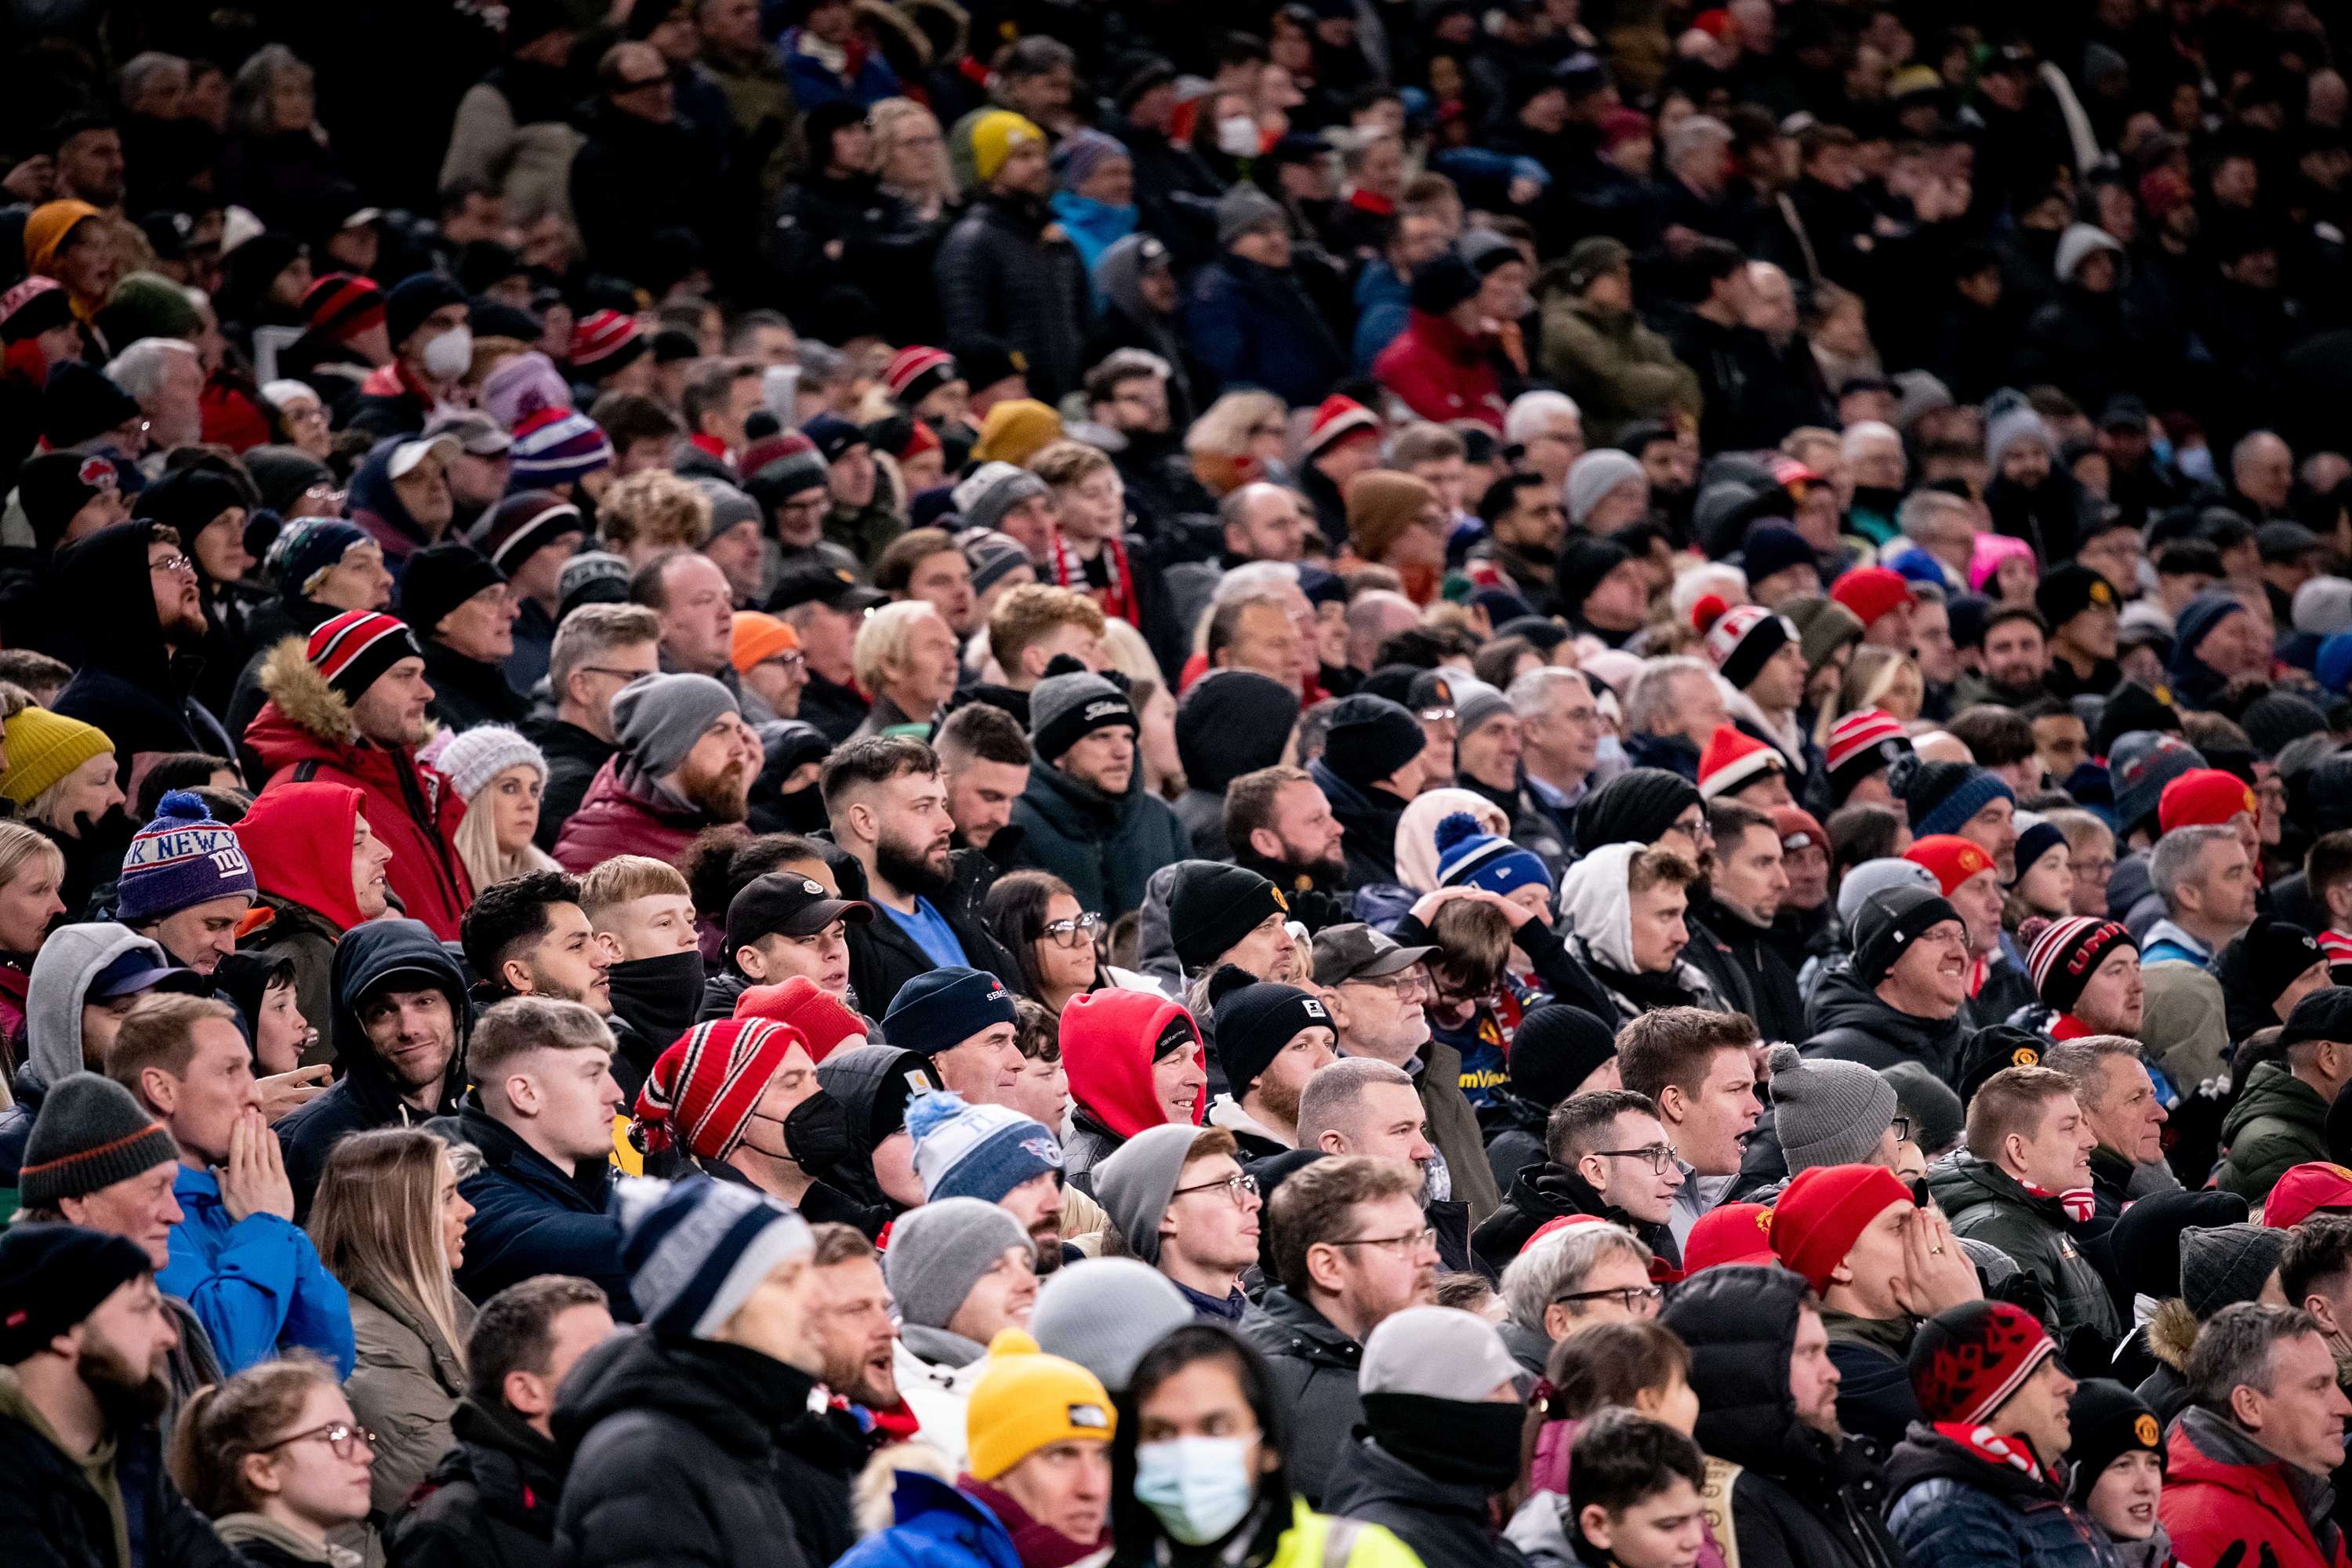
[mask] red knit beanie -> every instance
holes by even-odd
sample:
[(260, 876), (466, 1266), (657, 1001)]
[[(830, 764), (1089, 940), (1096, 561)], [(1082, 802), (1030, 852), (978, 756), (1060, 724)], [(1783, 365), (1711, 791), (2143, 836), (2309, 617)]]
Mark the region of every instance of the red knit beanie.
[(1973, 877), (1994, 868), (1991, 858), (1973, 842), (1953, 834), (1929, 835), (1916, 839), (1903, 858), (1927, 868), (1937, 878), (1941, 893), (1948, 897), (1952, 891)]
[(728, 1019), (699, 1024), (660, 1055), (638, 1097), (635, 1117), (649, 1152), (683, 1145), (703, 1160), (722, 1161), (737, 1145), (763, 1092), (791, 1049), (806, 1044), (797, 1029), (772, 1022)]
[(1771, 1249), (1784, 1266), (1805, 1278), (1815, 1292), (1827, 1291), (1832, 1273), (1870, 1223), (1891, 1204), (1912, 1202), (1912, 1194), (1885, 1167), (1852, 1164), (1809, 1167), (1792, 1179), (1775, 1206), (1770, 1233)]
[(1915, 1394), (1930, 1422), (1976, 1426), (1988, 1420), (2018, 1391), (2042, 1363), (2058, 1353), (2056, 1345), (2034, 1315), (2006, 1302), (1979, 1300), (1948, 1310), (1920, 1325), (1906, 1362)]
[(2235, 774), (2219, 769), (2200, 768), (2187, 772), (2165, 785), (2159, 797), (2158, 820), (2160, 832), (2168, 833), (2185, 826), (2227, 826), (2238, 813), (2251, 814), (2259, 824), (2259, 805), (2252, 789)]
[(803, 1037), (814, 1062), (819, 1064), (850, 1039), (865, 1040), (869, 1028), (864, 1020), (806, 976), (794, 976), (779, 984), (751, 986), (738, 996), (732, 1014), (734, 1018), (766, 1020), (791, 1026)]

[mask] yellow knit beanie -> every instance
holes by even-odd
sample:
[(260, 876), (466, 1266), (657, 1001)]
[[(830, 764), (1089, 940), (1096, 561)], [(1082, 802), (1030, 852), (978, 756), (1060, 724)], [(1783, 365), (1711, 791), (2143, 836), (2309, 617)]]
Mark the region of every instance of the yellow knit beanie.
[(91, 759), (113, 752), (113, 742), (98, 728), (39, 707), (26, 707), (6, 721), (0, 741), (6, 752), (7, 771), (0, 775), (0, 795), (22, 809)]
[(1042, 129), (1026, 118), (1013, 111), (999, 110), (983, 115), (971, 124), (971, 136), (975, 171), (982, 183), (993, 180), (1014, 147), (1028, 142), (1045, 142), (1047, 139)]
[(1115, 1410), (1099, 1379), (1077, 1363), (1042, 1352), (1034, 1338), (1018, 1329), (1001, 1330), (989, 1345), (988, 1364), (972, 1388), (966, 1418), (970, 1474), (979, 1480), (991, 1482), (1039, 1449), (1067, 1441), (1110, 1441), (1115, 1432)]
[(983, 421), (971, 457), (979, 462), (1000, 461), (1024, 466), (1041, 450), (1063, 437), (1063, 426), (1058, 414), (1050, 405), (1034, 399), (1023, 398), (1003, 400), (992, 406)]

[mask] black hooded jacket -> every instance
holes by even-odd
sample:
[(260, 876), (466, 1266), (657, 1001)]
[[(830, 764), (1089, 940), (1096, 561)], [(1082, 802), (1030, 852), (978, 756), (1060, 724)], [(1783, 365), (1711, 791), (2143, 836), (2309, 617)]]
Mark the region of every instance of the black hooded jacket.
[(1810, 1006), (1811, 1033), (1802, 1045), (1806, 1057), (1856, 1061), (1878, 1070), (1904, 1061), (1918, 1061), (1957, 1091), (1959, 1063), (1969, 1033), (1959, 1016), (1941, 1021), (1901, 1012), (1864, 986), (1849, 966), (1826, 971)]
[(1885, 1476), (1860, 1445), (1826, 1436), (1800, 1421), (1790, 1390), (1790, 1369), (1806, 1283), (1794, 1273), (1763, 1265), (1725, 1265), (1699, 1273), (1675, 1289), (1661, 1319), (1682, 1338), (1692, 1352), (1690, 1384), (1702, 1406), (1694, 1436), (1708, 1458), (1741, 1468), (1730, 1483), (1730, 1521), (1741, 1568), (1900, 1568), (1906, 1558), (1880, 1522), (1886, 1496)]
[(428, 715), (445, 727), (459, 731), (485, 725), (518, 726), (530, 717), (530, 704), (509, 684), (501, 663), (474, 658), (435, 638), (422, 638), (425, 677), (434, 692)]
[(1475, 1231), (1471, 1246), (1481, 1260), (1497, 1273), (1519, 1254), (1536, 1230), (1552, 1219), (1580, 1214), (1599, 1216), (1631, 1232), (1670, 1267), (1679, 1267), (1680, 1254), (1668, 1226), (1643, 1223), (1607, 1202), (1574, 1170), (1546, 1159), (1520, 1168), (1502, 1203)]
[(563, 1479), (554, 1445), (504, 1408), (487, 1409), (467, 1397), (457, 1404), (451, 1423), (456, 1443), (439, 1460), (407, 1506), (384, 1530), (386, 1568), (552, 1568), (554, 1523)]
[[(318, 1098), (290, 1113), (275, 1126), (298, 1203), (305, 1213), (332, 1146), (348, 1133), (390, 1126), (409, 1126), (454, 1113), (466, 1078), (465, 1049), (471, 1025), (464, 972), (427, 928), (415, 921), (386, 919), (365, 923), (344, 935), (337, 944), (330, 981), (335, 1003), (331, 1030), (342, 1076)], [(362, 999), (395, 978), (405, 987), (437, 986), (448, 999), (457, 1038), (434, 1110), (421, 1110), (406, 1100), (377, 1056), (359, 1016)]]
[(1325, 1494), (1324, 1512), (1387, 1528), (1409, 1547), (1425, 1568), (1524, 1568), (1524, 1554), (1491, 1525), (1489, 1494), (1479, 1486), (1433, 1478), (1382, 1447), (1376, 1438), (1359, 1436)]
[(155, 613), (147, 554), (153, 523), (142, 521), (104, 528), (58, 552), (55, 575), (58, 595), (64, 604), (107, 607), (103, 615), (83, 620), (84, 633), (67, 655), (79, 671), (50, 705), (55, 711), (101, 729), (114, 744), (118, 780), (127, 787), (138, 758), (195, 750), (227, 758), (236, 755), (226, 729), (192, 695), (204, 663), (194, 653), (177, 653), (166, 643)]

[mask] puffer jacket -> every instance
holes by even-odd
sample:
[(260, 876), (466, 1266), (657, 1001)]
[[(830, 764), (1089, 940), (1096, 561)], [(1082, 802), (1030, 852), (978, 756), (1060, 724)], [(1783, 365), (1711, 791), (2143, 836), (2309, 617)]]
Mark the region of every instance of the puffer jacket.
[(1422, 418), (1443, 425), (1470, 420), (1500, 435), (1506, 405), (1495, 361), (1499, 353), (1490, 338), (1465, 331), (1449, 318), (1412, 310), (1405, 330), (1379, 353), (1372, 363), (1372, 376)]
[(2286, 1170), (2296, 1164), (2332, 1159), (2324, 1130), (2328, 1105), (2319, 1093), (2293, 1075), (2284, 1063), (2274, 1060), (2258, 1064), (2248, 1078), (2243, 1093), (2224, 1120), (2221, 1133), (2226, 1154), (2215, 1176), (2216, 1185), (2259, 1204)]
[(2062, 1342), (2076, 1330), (2090, 1330), (2111, 1352), (2131, 1327), (2115, 1306), (2114, 1293), (2083, 1248), (2076, 1226), (2068, 1220), (2058, 1196), (2034, 1197), (2010, 1173), (1961, 1152), (1930, 1168), (1930, 1190), (1949, 1218), (1955, 1236), (1995, 1245), (2040, 1282), (2054, 1321), (2048, 1326)]
[(1916, 1424), (1887, 1463), (1888, 1530), (1907, 1552), (1912, 1568), (2117, 1568), (2103, 1531), (2073, 1506), (2022, 1439), (1992, 1437), (1984, 1428)]
[(477, 1211), (467, 1224), (466, 1258), (456, 1277), (459, 1289), (478, 1303), (509, 1286), (545, 1273), (587, 1278), (604, 1289), (615, 1319), (634, 1321), (637, 1311), (621, 1261), (621, 1224), (611, 1199), (612, 1169), (607, 1162), (592, 1162), (566, 1173), (484, 1112), (470, 1096), (457, 1113), (435, 1123), (434, 1131), (480, 1152), (482, 1167), (460, 1184), (459, 1192)]
[(493, 1411), (461, 1399), (450, 1417), (454, 1445), (443, 1454), (404, 1510), (387, 1525), (384, 1533), (387, 1568), (553, 1568), (552, 1535), (562, 1481), (553, 1444), (502, 1406)]
[(1150, 874), (1159, 867), (1191, 857), (1191, 840), (1171, 807), (1144, 784), (1141, 768), (1132, 770), (1127, 793), (1115, 798), (1041, 758), (1034, 759), (1024, 793), (1013, 803), (1011, 820), (1025, 833), (1018, 864), (1049, 871), (1069, 883), (1082, 908), (1111, 920), (1142, 905)]
[(642, 855), (671, 862), (700, 831), (711, 826), (710, 818), (633, 767), (625, 766), (625, 758), (617, 753), (602, 765), (577, 808), (563, 825), (551, 856), (561, 867), (577, 876), (618, 855)]
[(1969, 1033), (1959, 1016), (1941, 1021), (1900, 1011), (1863, 985), (1849, 966), (1825, 967), (1808, 1008), (1810, 1035), (1801, 1046), (1805, 1057), (1856, 1061), (1878, 1070), (1906, 1061), (1917, 1061), (1957, 1091), (1958, 1067)]
[(289, 637), (266, 656), (259, 680), (269, 698), (243, 739), (268, 776), (262, 792), (291, 783), (324, 782), (349, 785), (362, 792), (370, 829), (394, 851), (385, 870), (390, 889), (410, 919), (422, 921), (439, 941), (455, 941), (475, 890), (453, 842), (467, 808), (441, 773), (416, 760), (414, 747), (386, 748), (356, 738), (349, 705), (305, 656), (303, 641)]
[(1575, 399), (1584, 416), (1588, 438), (1595, 443), (1612, 443), (1628, 425), (1664, 418), (1670, 411), (1696, 418), (1703, 410), (1696, 374), (1676, 359), (1667, 341), (1630, 311), (1606, 311), (1582, 302), (1564, 289), (1545, 288), (1542, 307), (1541, 369), (1545, 376)]
[(2166, 1479), (2158, 1513), (2182, 1563), (2210, 1565), (2230, 1559), (2266, 1568), (2347, 1568), (2352, 1562), (2342, 1533), (2328, 1514), (2329, 1486), (2271, 1456), (2219, 1416), (2201, 1407), (2191, 1407), (2172, 1426), (2168, 1441)]
[(2200, 1325), (2183, 1300), (2175, 1296), (2161, 1302), (2144, 1329), (2147, 1354), (2157, 1365), (2134, 1390), (2168, 1426), (2189, 1404), (2187, 1375), (2189, 1359)]
[(1335, 1483), (1339, 1464), (1363, 1415), (1358, 1380), (1363, 1348), (1310, 1306), (1277, 1285), (1244, 1315), (1239, 1331), (1266, 1357), (1273, 1374), (1277, 1402), (1291, 1414), (1288, 1479), (1300, 1497), (1316, 1506)]
[(556, 1524), (555, 1560), (567, 1568), (812, 1568), (823, 1562), (805, 1547), (783, 1491), (799, 1479), (784, 1450), (783, 1429), (805, 1415), (813, 1382), (788, 1364), (742, 1347), (698, 1342), (675, 1342), (627, 1331), (591, 1352), (566, 1380), (551, 1422), (558, 1449), (569, 1468)]
[(969, 1459), (966, 1419), (972, 1389), (987, 1367), (986, 1347), (942, 1329), (904, 1324), (894, 1350), (894, 1373), (904, 1407), (914, 1415), (922, 1439), (940, 1452), (952, 1470), (960, 1474)]
[[(387, 1515), (402, 1505), (453, 1442), (452, 1418), (467, 1381), (458, 1346), (452, 1345), (428, 1319), (390, 1294), (380, 1297), (362, 1290), (351, 1295), (351, 1314), (358, 1363), (345, 1384), (357, 1419), (372, 1432), (375, 1459), (370, 1472), (371, 1501), (376, 1513)], [(455, 1296), (455, 1325), (461, 1341), (470, 1332), (475, 1315), (472, 1303)]]
[(1709, 1458), (1738, 1468), (1727, 1478), (1729, 1508), (1710, 1500), (1705, 1511), (1726, 1559), (1747, 1568), (1903, 1568), (1903, 1553), (1882, 1525), (1885, 1479), (1862, 1444), (1827, 1437), (1799, 1420), (1787, 1375), (1807, 1285), (1784, 1269), (1755, 1265), (1725, 1265), (1701, 1272), (1675, 1289), (1660, 1320), (1682, 1337), (1693, 1353), (1690, 1384), (1702, 1405), (1694, 1436)]
[(1026, 355), (1029, 395), (1052, 404), (1078, 386), (1087, 328), (1089, 285), (1076, 248), (1066, 240), (1047, 240), (1043, 232), (1053, 222), (1050, 211), (1024, 198), (982, 194), (941, 241), (933, 266), (947, 336), (951, 339), (987, 335), (999, 339)]
[(309, 1350), (343, 1376), (349, 1376), (354, 1357), (351, 1306), (343, 1287), (326, 1268), (304, 1230), (278, 1215), (257, 1212), (235, 1220), (222, 1200), (216, 1173), (181, 1165), (174, 1172), (173, 1194), (184, 1214), (170, 1234), (168, 1262), (156, 1277), (159, 1290), (185, 1301), (204, 1328), (225, 1371), (232, 1375), (294, 1349)]
[(1023, 1560), (1003, 1521), (978, 1498), (935, 1477), (912, 1469), (893, 1471), (892, 1523), (866, 1538), (838, 1562), (835, 1568), (1022, 1568)]
[(1489, 1493), (1480, 1486), (1439, 1480), (1385, 1450), (1375, 1438), (1366, 1436), (1356, 1439), (1330, 1486), (1325, 1506), (1331, 1514), (1384, 1527), (1412, 1550), (1426, 1568), (1516, 1568), (1524, 1562), (1517, 1549), (1493, 1526)]
[(1201, 364), (1214, 384), (1203, 395), (1247, 387), (1268, 391), (1293, 406), (1313, 406), (1347, 371), (1347, 355), (1320, 314), (1295, 268), (1276, 270), (1228, 252), (1193, 275), (1183, 310), (1187, 336)]

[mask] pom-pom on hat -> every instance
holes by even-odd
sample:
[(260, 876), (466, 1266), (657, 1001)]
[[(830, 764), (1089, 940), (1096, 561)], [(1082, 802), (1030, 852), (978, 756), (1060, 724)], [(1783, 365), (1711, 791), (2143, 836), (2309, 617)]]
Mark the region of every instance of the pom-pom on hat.
[(1693, 607), (1693, 622), (1703, 637), (1703, 646), (1726, 679), (1738, 689), (1745, 689), (1781, 647), (1801, 641), (1794, 625), (1783, 616), (1753, 604), (1729, 607), (1716, 595), (1703, 595)]
[(1703, 799), (1711, 800), (1736, 791), (1767, 774), (1785, 771), (1780, 752), (1729, 724), (1718, 726), (1706, 745), (1699, 763), (1698, 787)]
[(232, 828), (216, 821), (200, 796), (187, 791), (171, 791), (159, 800), (156, 817), (131, 839), (118, 886), (117, 918), (129, 926), (147, 924), (207, 901), (241, 895), (250, 898), (256, 890), (254, 872)]
[(1523, 886), (1540, 886), (1550, 891), (1553, 883), (1548, 869), (1538, 857), (1510, 839), (1487, 834), (1472, 815), (1456, 811), (1438, 822), (1434, 834), (1439, 887), (1467, 886), (1507, 896)]

